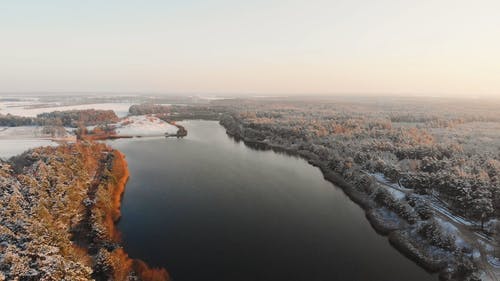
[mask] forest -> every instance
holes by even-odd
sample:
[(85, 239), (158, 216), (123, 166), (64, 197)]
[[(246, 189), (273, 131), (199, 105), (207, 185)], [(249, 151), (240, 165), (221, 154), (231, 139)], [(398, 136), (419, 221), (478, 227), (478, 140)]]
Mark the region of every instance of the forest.
[[(218, 120), (230, 136), (257, 149), (269, 149), (300, 156), (321, 170), (325, 178), (343, 189), (348, 196), (365, 210), (366, 216), (376, 231), (386, 236), (394, 247), (429, 271), (438, 272), (442, 280), (480, 280), (484, 277), (494, 280), (498, 277), (500, 261), (500, 153), (500, 102), (496, 101), (431, 98), (364, 98), (338, 97), (329, 99), (269, 98), (216, 100), (204, 105), (186, 105), (138, 104), (130, 107), (129, 115), (153, 115), (180, 128), (175, 122), (186, 119)], [(40, 276), (66, 276), (71, 272), (73, 281), (89, 278), (122, 280), (131, 276), (148, 280), (164, 280), (169, 276), (163, 269), (151, 269), (142, 262), (130, 259), (121, 248), (113, 223), (119, 218), (119, 199), (121, 190), (108, 187), (116, 185), (120, 154), (101, 144), (80, 141), (75, 145), (36, 149), (1, 164), (1, 187), (5, 192), (1, 195), (0, 254), (0, 280), (15, 276), (26, 276), (27, 280), (36, 280)], [(0, 126), (28, 126), (78, 127), (82, 130), (97, 125), (98, 130), (106, 130), (108, 124), (120, 121), (113, 111), (85, 110), (41, 114), (34, 118), (0, 115)], [(61, 259), (61, 267), (54, 268), (54, 259)]]
[(119, 234), (115, 228), (115, 222), (120, 218), (120, 201), (128, 176), (128, 170), (123, 154), (101, 143), (80, 142), (76, 144), (63, 145), (56, 147), (44, 147), (31, 150), (6, 162), (0, 161), (0, 247), (0, 280), (168, 280), (168, 273), (163, 269), (151, 269), (143, 261), (131, 259), (122, 248)]
[(446, 111), (438, 105), (430, 105), (424, 109), (424, 104), (394, 104), (382, 105), (359, 102), (350, 104), (324, 103), (309, 104), (277, 102), (271, 103), (256, 102), (239, 108), (233, 105), (234, 111), (221, 120), (223, 124), (233, 121), (239, 123), (243, 136), (249, 140), (280, 145), (313, 152), (332, 167), (356, 165), (364, 172), (381, 175), (402, 187), (414, 190), (419, 194), (433, 194), (448, 204), (454, 212), (476, 222), (482, 231), (490, 233), (494, 230), (487, 223), (500, 216), (499, 202), (500, 204), (500, 115), (498, 115), (498, 106), (480, 105), (461, 108), (459, 104), (445, 104)]
[(325, 177), (343, 188), (348, 195), (365, 209), (368, 218), (376, 230), (389, 236), (390, 242), (402, 252), (429, 270), (439, 272), (442, 280), (479, 280), (481, 275), (498, 276), (500, 229), (500, 129), (500, 103), (471, 100), (412, 98), (390, 99), (374, 98), (356, 99), (346, 97), (326, 100), (243, 99), (215, 101), (210, 110), (220, 114), (220, 122), (231, 136), (259, 149), (272, 149), (301, 156), (322, 170)]
[(9, 114), (0, 114), (0, 126), (10, 127), (23, 126), (62, 126), (75, 128), (81, 126), (92, 126), (115, 122), (119, 120), (114, 111), (110, 110), (102, 110), (88, 109), (86, 110), (78, 110), (56, 111), (48, 113), (43, 113), (39, 114), (35, 117), (29, 117), (17, 116)]

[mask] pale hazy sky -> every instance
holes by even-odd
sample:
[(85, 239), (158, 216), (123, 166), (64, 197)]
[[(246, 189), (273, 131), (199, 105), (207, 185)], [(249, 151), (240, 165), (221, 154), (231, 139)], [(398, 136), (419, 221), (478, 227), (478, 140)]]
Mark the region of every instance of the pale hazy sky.
[(247, 1), (227, 0), (200, 1), (88, 0), (0, 0), (0, 92), (19, 91), (106, 91), (186, 93), (254, 93), (263, 94), (286, 93), (402, 93), (489, 96), (500, 97), (500, 0), (344, 0), (340, 1), (288, 0)]

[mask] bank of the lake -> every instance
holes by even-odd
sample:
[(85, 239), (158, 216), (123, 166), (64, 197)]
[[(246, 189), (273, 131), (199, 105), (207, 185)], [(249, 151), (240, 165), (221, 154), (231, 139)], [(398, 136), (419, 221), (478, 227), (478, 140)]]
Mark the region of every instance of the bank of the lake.
[(435, 276), (429, 274), (392, 248), (385, 237), (376, 234), (366, 219), (363, 210), (355, 204), (338, 188), (324, 179), (320, 170), (299, 158), (270, 151), (257, 151), (233, 140), (226, 135), (224, 128), (214, 121), (190, 121), (181, 123), (189, 132), (185, 139), (122, 139), (108, 142), (126, 155), (130, 172), (130, 177), (122, 204), (122, 219), (118, 226), (121, 232), (125, 249), (133, 258), (139, 258), (154, 266), (166, 267), (174, 280), (274, 280), (437, 280)]
[(89, 142), (79, 142), (71, 144), (62, 144), (56, 147), (41, 147), (30, 150), (5, 162), (0, 160), (0, 237), (0, 280), (135, 280), (149, 281), (168, 280), (168, 275), (164, 269), (151, 269), (143, 261), (130, 259), (121, 246), (115, 223), (120, 216), (120, 198), (123, 193), (128, 176), (127, 164), (123, 154), (101, 143)]

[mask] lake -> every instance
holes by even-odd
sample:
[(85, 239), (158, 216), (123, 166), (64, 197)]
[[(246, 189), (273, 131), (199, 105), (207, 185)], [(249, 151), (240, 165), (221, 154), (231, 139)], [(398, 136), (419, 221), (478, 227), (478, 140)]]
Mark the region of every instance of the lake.
[(324, 179), (319, 169), (299, 158), (270, 151), (257, 151), (228, 137), (223, 127), (212, 121), (188, 121), (180, 123), (190, 132), (185, 139), (159, 138), (123, 139), (108, 142), (126, 154), (131, 174), (122, 202), (122, 218), (118, 225), (122, 235), (125, 249), (131, 257), (141, 259), (153, 266), (166, 267), (174, 281), (322, 281), (337, 280), (348, 281), (437, 280), (436, 276), (428, 273), (391, 247), (386, 237), (378, 235), (369, 224), (362, 209), (355, 204), (337, 187)]

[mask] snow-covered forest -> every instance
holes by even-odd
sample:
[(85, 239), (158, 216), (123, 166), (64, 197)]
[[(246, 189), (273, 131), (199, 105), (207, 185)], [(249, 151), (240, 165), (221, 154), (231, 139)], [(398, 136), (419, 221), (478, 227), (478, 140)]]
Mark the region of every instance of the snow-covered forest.
[(499, 230), (500, 225), (500, 103), (496, 101), (431, 98), (346, 98), (306, 100), (297, 98), (233, 99), (214, 101), (209, 105), (197, 106), (138, 105), (131, 107), (130, 114), (155, 114), (169, 120), (194, 119), (218, 119), (230, 135), (257, 149), (272, 149), (302, 156), (322, 170), (325, 177), (343, 188), (348, 195), (365, 209), (368, 218), (377, 231), (388, 236), (394, 246), (427, 269), (438, 272), (443, 280), (498, 280), (500, 272)]
[[(500, 275), (500, 103), (496, 101), (431, 98), (344, 98), (307, 100), (296, 98), (219, 99), (203, 105), (143, 103), (131, 106), (127, 117), (120, 118), (110, 110), (77, 110), (42, 113), (35, 117), (0, 115), (0, 126), (9, 127), (43, 129), (45, 135), (58, 130), (79, 135), (83, 132), (91, 137), (115, 135), (139, 136), (188, 133), (174, 121), (186, 119), (200, 119), (219, 120), (229, 135), (257, 149), (273, 149), (300, 156), (321, 169), (325, 178), (339, 186), (365, 210), (367, 218), (378, 232), (389, 237), (389, 241), (404, 254), (428, 270), (439, 273), (442, 280), (498, 280)], [(112, 223), (119, 217), (113, 189), (95, 188), (115, 181), (117, 176), (112, 174), (114, 160), (118, 154), (105, 146), (79, 139), (76, 144), (35, 149), (1, 164), (1, 173), (0, 280), (21, 276), (34, 280), (48, 276), (81, 280), (105, 276), (119, 281), (126, 277), (143, 278), (166, 278), (165, 271), (149, 269), (145, 263), (129, 259), (117, 240)], [(79, 128), (72, 132), (68, 127)]]
[(104, 144), (81, 142), (74, 144), (39, 148), (29, 151), (6, 162), (0, 162), (0, 280), (166, 280), (169, 275), (162, 269), (150, 269), (143, 261), (130, 259), (121, 246), (119, 235), (116, 231), (114, 224), (120, 215), (119, 207), (120, 197), (128, 176), (127, 167), (122, 155)]
[(346, 99), (313, 101), (255, 100), (221, 101), (214, 105), (214, 111), (224, 111), (221, 123), (231, 135), (253, 146), (277, 149), (301, 155), (322, 169), (326, 178), (330, 172), (340, 176), (341, 180), (331, 176), (334, 182), (346, 186), (346, 192), (365, 208), (368, 217), (377, 230), (388, 235), (395, 246), (430, 270), (440, 271), (443, 278), (453, 280), (485, 278), (499, 278), (500, 178), (500, 104), (473, 100), (417, 99), (366, 99), (362, 100)]

